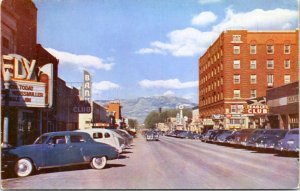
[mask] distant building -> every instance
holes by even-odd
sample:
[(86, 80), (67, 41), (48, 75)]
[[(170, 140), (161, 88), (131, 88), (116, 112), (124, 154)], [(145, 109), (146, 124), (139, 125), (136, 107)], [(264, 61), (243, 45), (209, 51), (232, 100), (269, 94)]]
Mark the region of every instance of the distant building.
[(276, 87), (293, 82), (298, 81), (299, 57), (299, 29), (292, 31), (275, 31), (257, 32), (245, 30), (230, 30), (224, 31), (199, 59), (199, 108), (204, 125), (208, 128), (248, 128), (249, 118), (249, 114), (243, 114), (243, 110), (247, 105), (247, 100), (259, 97), (265, 97), (268, 89)]
[(107, 113), (109, 118), (109, 122), (111, 125), (116, 127), (117, 125), (120, 129), (124, 123), (121, 112), (122, 107), (120, 101), (112, 101), (108, 103), (107, 108)]
[(188, 129), (191, 131), (200, 133), (201, 131), (202, 124), (200, 120), (199, 109), (199, 107), (197, 106), (193, 108), (192, 109), (192, 121), (189, 125)]

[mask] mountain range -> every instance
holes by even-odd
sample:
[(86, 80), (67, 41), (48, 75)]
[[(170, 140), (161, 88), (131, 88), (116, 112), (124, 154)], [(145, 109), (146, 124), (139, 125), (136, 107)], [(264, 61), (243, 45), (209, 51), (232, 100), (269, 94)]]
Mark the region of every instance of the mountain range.
[[(187, 108), (192, 108), (196, 106), (197, 106), (197, 104), (192, 102), (187, 99), (179, 97), (173, 96), (152, 96), (148, 97), (141, 97), (134, 99), (125, 99), (117, 100), (121, 102), (122, 110), (122, 116), (123, 116), (130, 119), (135, 119), (140, 123), (138, 124), (143, 124), (146, 117), (150, 112), (159, 110), (159, 108), (162, 108), (162, 110), (167, 109), (174, 109), (180, 104)], [(114, 100), (102, 100), (97, 102), (104, 105), (111, 101), (116, 101)]]

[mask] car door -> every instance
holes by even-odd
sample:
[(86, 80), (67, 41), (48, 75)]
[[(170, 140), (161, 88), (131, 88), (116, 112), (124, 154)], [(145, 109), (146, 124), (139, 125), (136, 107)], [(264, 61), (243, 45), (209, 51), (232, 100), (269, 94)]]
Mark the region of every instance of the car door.
[(60, 166), (66, 164), (66, 156), (69, 154), (66, 154), (67, 148), (67, 140), (66, 136), (62, 135), (55, 135), (51, 137), (50, 137), (46, 144), (43, 151), (44, 153), (44, 166)]
[(82, 163), (84, 162), (83, 153), (84, 147), (85, 149), (86, 144), (88, 144), (84, 136), (80, 135), (81, 134), (73, 135), (71, 134), (69, 138), (68, 149), (67, 147), (68, 159), (69, 163), (73, 164)]

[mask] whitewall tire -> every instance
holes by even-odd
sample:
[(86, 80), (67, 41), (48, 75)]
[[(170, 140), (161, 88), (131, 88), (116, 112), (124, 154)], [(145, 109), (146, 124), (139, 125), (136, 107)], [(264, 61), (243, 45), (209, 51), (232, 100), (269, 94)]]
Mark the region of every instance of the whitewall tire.
[(23, 159), (19, 159), (16, 164), (15, 167), (15, 172), (17, 176), (22, 177), (28, 176), (32, 173), (33, 169), (33, 165), (32, 162), (28, 159), (24, 158)]
[(103, 157), (94, 157), (91, 162), (91, 167), (95, 169), (102, 169), (106, 166), (107, 162), (107, 160), (105, 156), (101, 156)]

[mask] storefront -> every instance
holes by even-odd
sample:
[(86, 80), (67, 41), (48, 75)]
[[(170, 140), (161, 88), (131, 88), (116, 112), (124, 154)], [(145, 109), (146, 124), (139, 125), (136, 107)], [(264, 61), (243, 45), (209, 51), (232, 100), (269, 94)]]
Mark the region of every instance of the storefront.
[[(52, 76), (46, 68), (53, 68), (46, 65), (40, 68), (40, 72), (36, 74), (36, 60), (28, 60), (20, 55), (14, 54), (10, 54), (8, 55), (2, 55), (2, 79), (1, 84), (2, 90), (1, 94), (2, 104), (1, 129), (3, 133), (2, 142), (5, 140), (8, 144), (17, 146), (31, 143), (41, 134), (42, 128), (42, 108), (48, 108), (52, 102), (52, 81)], [(5, 122), (4, 118), (8, 119), (8, 123)], [(6, 138), (6, 132), (8, 136)]]
[(267, 104), (270, 109), (270, 112), (268, 116), (268, 120), (270, 123), (271, 128), (279, 128), (284, 129), (299, 128), (299, 83), (298, 81), (286, 85), (271, 89), (267, 91)]

